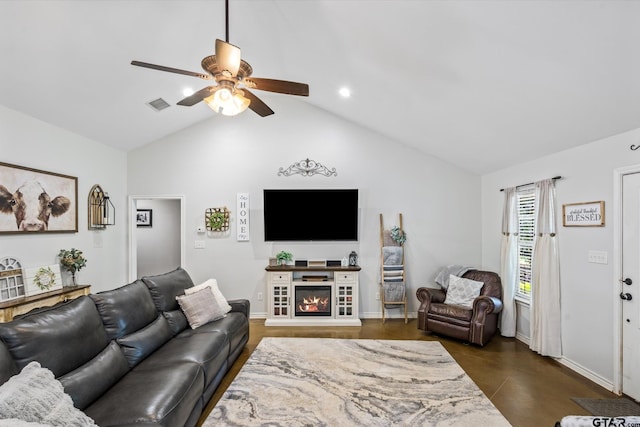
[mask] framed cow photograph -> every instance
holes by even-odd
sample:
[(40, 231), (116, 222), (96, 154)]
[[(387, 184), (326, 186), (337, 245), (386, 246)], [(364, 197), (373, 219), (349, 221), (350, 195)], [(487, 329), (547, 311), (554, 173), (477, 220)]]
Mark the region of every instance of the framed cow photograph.
[(34, 232), (47, 233), (78, 232), (78, 189), (76, 177), (0, 162), (0, 234), (13, 234)]

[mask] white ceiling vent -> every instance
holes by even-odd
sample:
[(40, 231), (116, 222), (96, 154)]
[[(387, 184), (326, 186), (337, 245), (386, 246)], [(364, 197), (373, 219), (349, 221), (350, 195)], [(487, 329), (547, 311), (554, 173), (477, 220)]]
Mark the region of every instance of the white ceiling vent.
[(158, 112), (167, 108), (171, 106), (164, 99), (160, 98), (158, 98), (147, 103), (151, 108), (157, 112)]

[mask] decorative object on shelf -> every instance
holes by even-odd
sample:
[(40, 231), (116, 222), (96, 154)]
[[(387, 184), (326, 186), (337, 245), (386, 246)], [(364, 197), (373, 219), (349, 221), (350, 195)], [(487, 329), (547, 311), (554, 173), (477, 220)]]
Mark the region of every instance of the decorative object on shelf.
[(60, 263), (67, 271), (71, 273), (72, 277), (72, 282), (75, 287), (77, 285), (76, 280), (76, 272), (80, 270), (86, 266), (87, 261), (84, 257), (82, 251), (73, 248), (70, 250), (61, 249), (58, 255), (60, 259)]
[(358, 256), (356, 252), (354, 251), (352, 251), (349, 255), (349, 266), (356, 266), (358, 261)]
[(62, 288), (62, 279), (60, 269), (60, 265), (56, 264), (54, 265), (44, 266), (33, 268), (26, 268), (24, 274), (26, 285), (26, 296), (32, 296)]
[[(13, 234), (27, 232), (41, 232), (52, 233), (59, 232), (78, 232), (77, 189), (77, 177), (70, 176), (14, 165), (0, 162), (0, 206), (8, 207), (0, 211), (0, 234)], [(15, 217), (9, 220), (11, 214)]]
[(205, 218), (205, 222), (207, 231), (225, 232), (229, 230), (229, 220), (230, 214), (229, 210), (225, 206), (220, 208), (210, 208), (206, 209)]
[(347, 257), (343, 257), (341, 261), (341, 266), (344, 267), (348, 267), (349, 265), (349, 259)]
[(22, 297), (26, 295), (26, 289), (23, 278), (23, 272), (21, 264), (15, 257), (5, 257), (0, 260), (0, 302)]
[(115, 225), (115, 208), (111, 201), (107, 193), (103, 191), (100, 185), (96, 184), (90, 190), (88, 198), (88, 228), (91, 230), (99, 230), (104, 229), (109, 225)]
[(393, 226), (390, 231), (390, 235), (393, 241), (397, 242), (401, 247), (406, 241), (406, 234), (401, 228), (397, 226)]
[(605, 218), (604, 201), (596, 201), (592, 202), (563, 204), (562, 210), (563, 220), (563, 226), (568, 227), (601, 227), (605, 225)]
[(640, 148), (640, 144), (638, 145), (632, 145), (631, 144), (630, 149), (634, 151), (639, 149), (637, 148)]
[(250, 241), (250, 208), (249, 201), (250, 203), (249, 193), (237, 193), (237, 201), (236, 205), (237, 209), (237, 216), (236, 237), (237, 241)]
[(332, 176), (338, 176), (335, 168), (330, 169), (320, 163), (308, 158), (290, 165), (287, 169), (279, 168), (278, 175), (291, 176), (297, 174), (304, 176), (312, 176), (317, 174), (322, 175), (327, 177)]
[(139, 227), (152, 227), (152, 209), (137, 209), (136, 214), (136, 226)]
[(50, 267), (40, 267), (36, 272), (34, 279), (34, 284), (40, 289), (44, 291), (51, 289), (55, 284), (55, 274)]
[(284, 251), (280, 251), (276, 256), (277, 261), (278, 265), (287, 265), (288, 262), (293, 260), (293, 258), (292, 253)]

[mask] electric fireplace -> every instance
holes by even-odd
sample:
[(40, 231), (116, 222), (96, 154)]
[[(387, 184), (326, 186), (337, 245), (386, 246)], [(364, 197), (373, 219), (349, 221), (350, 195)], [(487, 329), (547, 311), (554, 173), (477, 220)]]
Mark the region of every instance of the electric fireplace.
[(331, 286), (322, 285), (310, 286), (295, 286), (295, 316), (324, 316), (331, 317)]

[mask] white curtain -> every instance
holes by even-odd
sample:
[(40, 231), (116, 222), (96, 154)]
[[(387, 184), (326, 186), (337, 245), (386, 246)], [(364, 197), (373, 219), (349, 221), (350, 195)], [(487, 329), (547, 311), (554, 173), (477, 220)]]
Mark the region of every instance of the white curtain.
[(501, 336), (509, 337), (514, 337), (516, 334), (516, 306), (514, 297), (516, 293), (518, 282), (518, 253), (517, 249), (518, 229), (516, 188), (508, 188), (503, 191), (505, 196), (504, 203), (502, 225), (501, 258), (501, 271), (500, 275), (503, 288), (503, 309), (501, 314), (500, 325)]
[(560, 295), (560, 283), (558, 245), (556, 234), (555, 193), (555, 186), (552, 178), (536, 183), (536, 237), (533, 254), (532, 271), (532, 289), (530, 335), (530, 348), (544, 356), (560, 357), (562, 355), (561, 340)]

